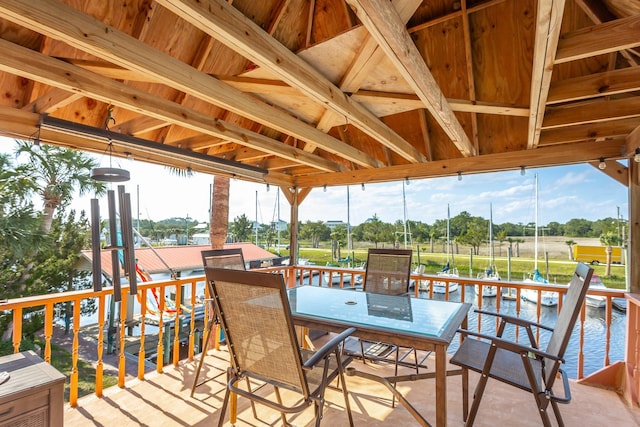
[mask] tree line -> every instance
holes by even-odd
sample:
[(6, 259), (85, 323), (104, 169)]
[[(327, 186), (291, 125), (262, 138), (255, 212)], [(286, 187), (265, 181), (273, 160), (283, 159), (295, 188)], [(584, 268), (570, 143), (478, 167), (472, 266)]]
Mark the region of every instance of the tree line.
[[(565, 223), (551, 222), (539, 226), (540, 234), (547, 236), (560, 236), (569, 238), (599, 238), (607, 234), (619, 234), (621, 228), (627, 226), (615, 218), (609, 217), (593, 221), (576, 218)], [(405, 225), (401, 219), (392, 223), (382, 222), (375, 213), (369, 220), (351, 227), (350, 232), (352, 241), (369, 242), (375, 245), (384, 244), (404, 243)], [(479, 216), (473, 216), (464, 211), (449, 219), (451, 240), (476, 249), (488, 241), (489, 227), (489, 219)], [(159, 221), (141, 220), (139, 224), (139, 230), (143, 236), (148, 237), (153, 241), (160, 241), (165, 238), (175, 238), (185, 235), (187, 230), (191, 230), (192, 237), (199, 222), (190, 218), (175, 217)], [(332, 228), (325, 221), (307, 221), (300, 223), (298, 232), (301, 239), (309, 241), (313, 247), (318, 247), (321, 241), (339, 241), (344, 248), (348, 232), (346, 225), (339, 225)], [(415, 243), (439, 245), (443, 244), (446, 237), (447, 219), (438, 219), (432, 225), (420, 221), (408, 220), (406, 224), (407, 239)], [(535, 223), (516, 223), (506, 222), (501, 224), (493, 224), (494, 241), (516, 243), (521, 238), (534, 236)], [(254, 241), (256, 236), (255, 223), (243, 214), (229, 222), (229, 242)], [(276, 223), (257, 224), (258, 242), (269, 247), (276, 241), (278, 232)], [(287, 229), (281, 231), (281, 239), (288, 241), (291, 226), (287, 223)]]
[[(350, 231), (352, 242), (369, 242), (373, 245), (403, 243), (406, 235), (409, 242), (433, 245), (445, 244), (447, 232), (447, 219), (438, 219), (432, 225), (419, 221), (408, 220), (405, 225), (401, 219), (392, 223), (382, 222), (375, 213), (372, 218), (360, 224), (351, 227)], [(572, 219), (564, 224), (553, 222), (539, 226), (540, 233), (549, 236), (562, 236), (568, 239), (572, 238), (589, 237), (602, 239), (602, 236), (617, 235), (623, 225), (614, 218), (605, 218), (600, 220)], [(462, 245), (471, 246), (477, 254), (481, 245), (489, 240), (489, 220), (480, 216), (473, 216), (464, 211), (450, 219), (449, 224), (451, 240)], [(309, 241), (313, 247), (318, 247), (321, 241), (337, 241), (342, 247), (346, 247), (348, 230), (346, 225), (340, 225), (330, 228), (324, 221), (307, 221), (299, 224), (299, 238)], [(534, 235), (535, 223), (505, 223), (492, 225), (494, 241), (513, 243), (520, 241), (525, 237)], [(237, 218), (230, 225), (230, 231), (236, 230), (239, 224), (248, 224), (241, 218)], [(238, 236), (246, 238), (246, 233)], [(251, 228), (253, 223), (247, 222)]]

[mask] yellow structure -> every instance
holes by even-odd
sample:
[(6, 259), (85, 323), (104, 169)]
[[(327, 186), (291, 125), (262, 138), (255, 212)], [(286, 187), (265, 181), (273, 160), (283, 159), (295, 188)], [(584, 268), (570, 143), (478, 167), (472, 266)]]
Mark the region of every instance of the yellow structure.
[[(595, 264), (606, 263), (607, 259), (606, 246), (573, 245), (573, 260), (575, 261)], [(614, 264), (623, 264), (623, 255), (621, 247), (612, 247), (611, 258), (611, 262)]]

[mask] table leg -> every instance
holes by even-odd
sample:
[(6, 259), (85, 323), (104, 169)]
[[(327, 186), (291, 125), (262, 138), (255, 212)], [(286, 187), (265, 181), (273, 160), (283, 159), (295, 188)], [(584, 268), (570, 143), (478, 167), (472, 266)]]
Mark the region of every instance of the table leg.
[(436, 396), (436, 427), (445, 427), (447, 423), (447, 403), (446, 386), (447, 374), (446, 370), (447, 366), (446, 353), (446, 347), (441, 345), (435, 347), (436, 358), (435, 356), (436, 364), (435, 368)]

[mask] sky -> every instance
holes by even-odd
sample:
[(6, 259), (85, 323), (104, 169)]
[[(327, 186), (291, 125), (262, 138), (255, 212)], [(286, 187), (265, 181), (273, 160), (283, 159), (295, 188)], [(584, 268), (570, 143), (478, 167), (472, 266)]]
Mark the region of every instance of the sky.
[[(452, 218), (463, 211), (488, 219), (492, 208), (494, 224), (535, 222), (535, 174), (538, 174), (539, 224), (544, 225), (552, 221), (564, 223), (575, 217), (593, 220), (618, 216), (618, 206), (621, 218), (628, 218), (628, 189), (589, 164), (527, 170), (523, 176), (519, 171), (464, 175), (459, 182), (458, 177), (436, 178), (379, 184), (353, 185), (349, 187), (349, 204), (346, 186), (313, 189), (298, 208), (300, 222), (338, 220), (357, 225), (376, 215), (382, 221), (391, 223), (405, 219), (431, 224), (438, 219), (446, 219), (448, 203)], [(130, 193), (134, 221), (138, 210), (140, 219), (161, 220), (174, 217), (189, 218), (208, 223), (212, 176), (196, 173), (189, 177), (178, 177), (166, 168), (132, 160), (112, 158), (112, 166), (130, 170), (131, 180), (124, 183), (126, 192)], [(284, 196), (280, 193), (278, 214), (277, 188), (231, 179), (229, 220), (245, 214), (249, 219), (265, 224), (279, 219), (289, 222), (290, 208)], [(72, 204), (73, 209), (89, 212), (91, 195), (77, 198)], [(12, 139), (0, 138), (0, 153), (12, 153), (15, 147)], [(109, 159), (104, 156), (94, 156), (102, 167), (109, 166)], [(107, 211), (106, 196), (101, 198), (100, 208), (103, 218)], [(111, 184), (117, 190), (117, 184)], [(403, 204), (403, 186), (405, 195)]]

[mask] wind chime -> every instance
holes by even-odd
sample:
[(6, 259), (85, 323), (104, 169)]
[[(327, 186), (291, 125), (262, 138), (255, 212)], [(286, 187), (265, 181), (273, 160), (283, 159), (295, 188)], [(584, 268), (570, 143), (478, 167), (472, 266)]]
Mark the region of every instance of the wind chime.
[[(135, 267), (135, 260), (131, 211), (131, 201), (130, 194), (125, 192), (125, 185), (118, 185), (118, 209), (120, 221), (120, 234), (118, 230), (116, 207), (116, 196), (113, 190), (107, 190), (109, 231), (110, 236), (108, 245), (104, 249), (111, 250), (112, 278), (114, 301), (120, 302), (122, 298), (120, 275), (120, 264), (122, 263), (125, 275), (129, 280), (129, 294), (134, 296), (137, 292), (137, 279)], [(98, 199), (93, 198), (91, 202), (91, 222), (93, 266), (93, 285), (94, 291), (102, 291), (102, 277), (100, 238), (100, 215)], [(109, 167), (103, 168), (95, 168), (92, 172), (92, 179), (104, 182), (121, 182), (129, 180), (130, 176), (129, 172), (123, 169), (111, 167), (112, 142), (110, 138), (108, 142), (109, 158)], [(112, 105), (107, 108), (107, 117), (105, 121), (105, 130), (109, 130), (108, 125), (110, 121), (116, 122), (112, 115)]]

